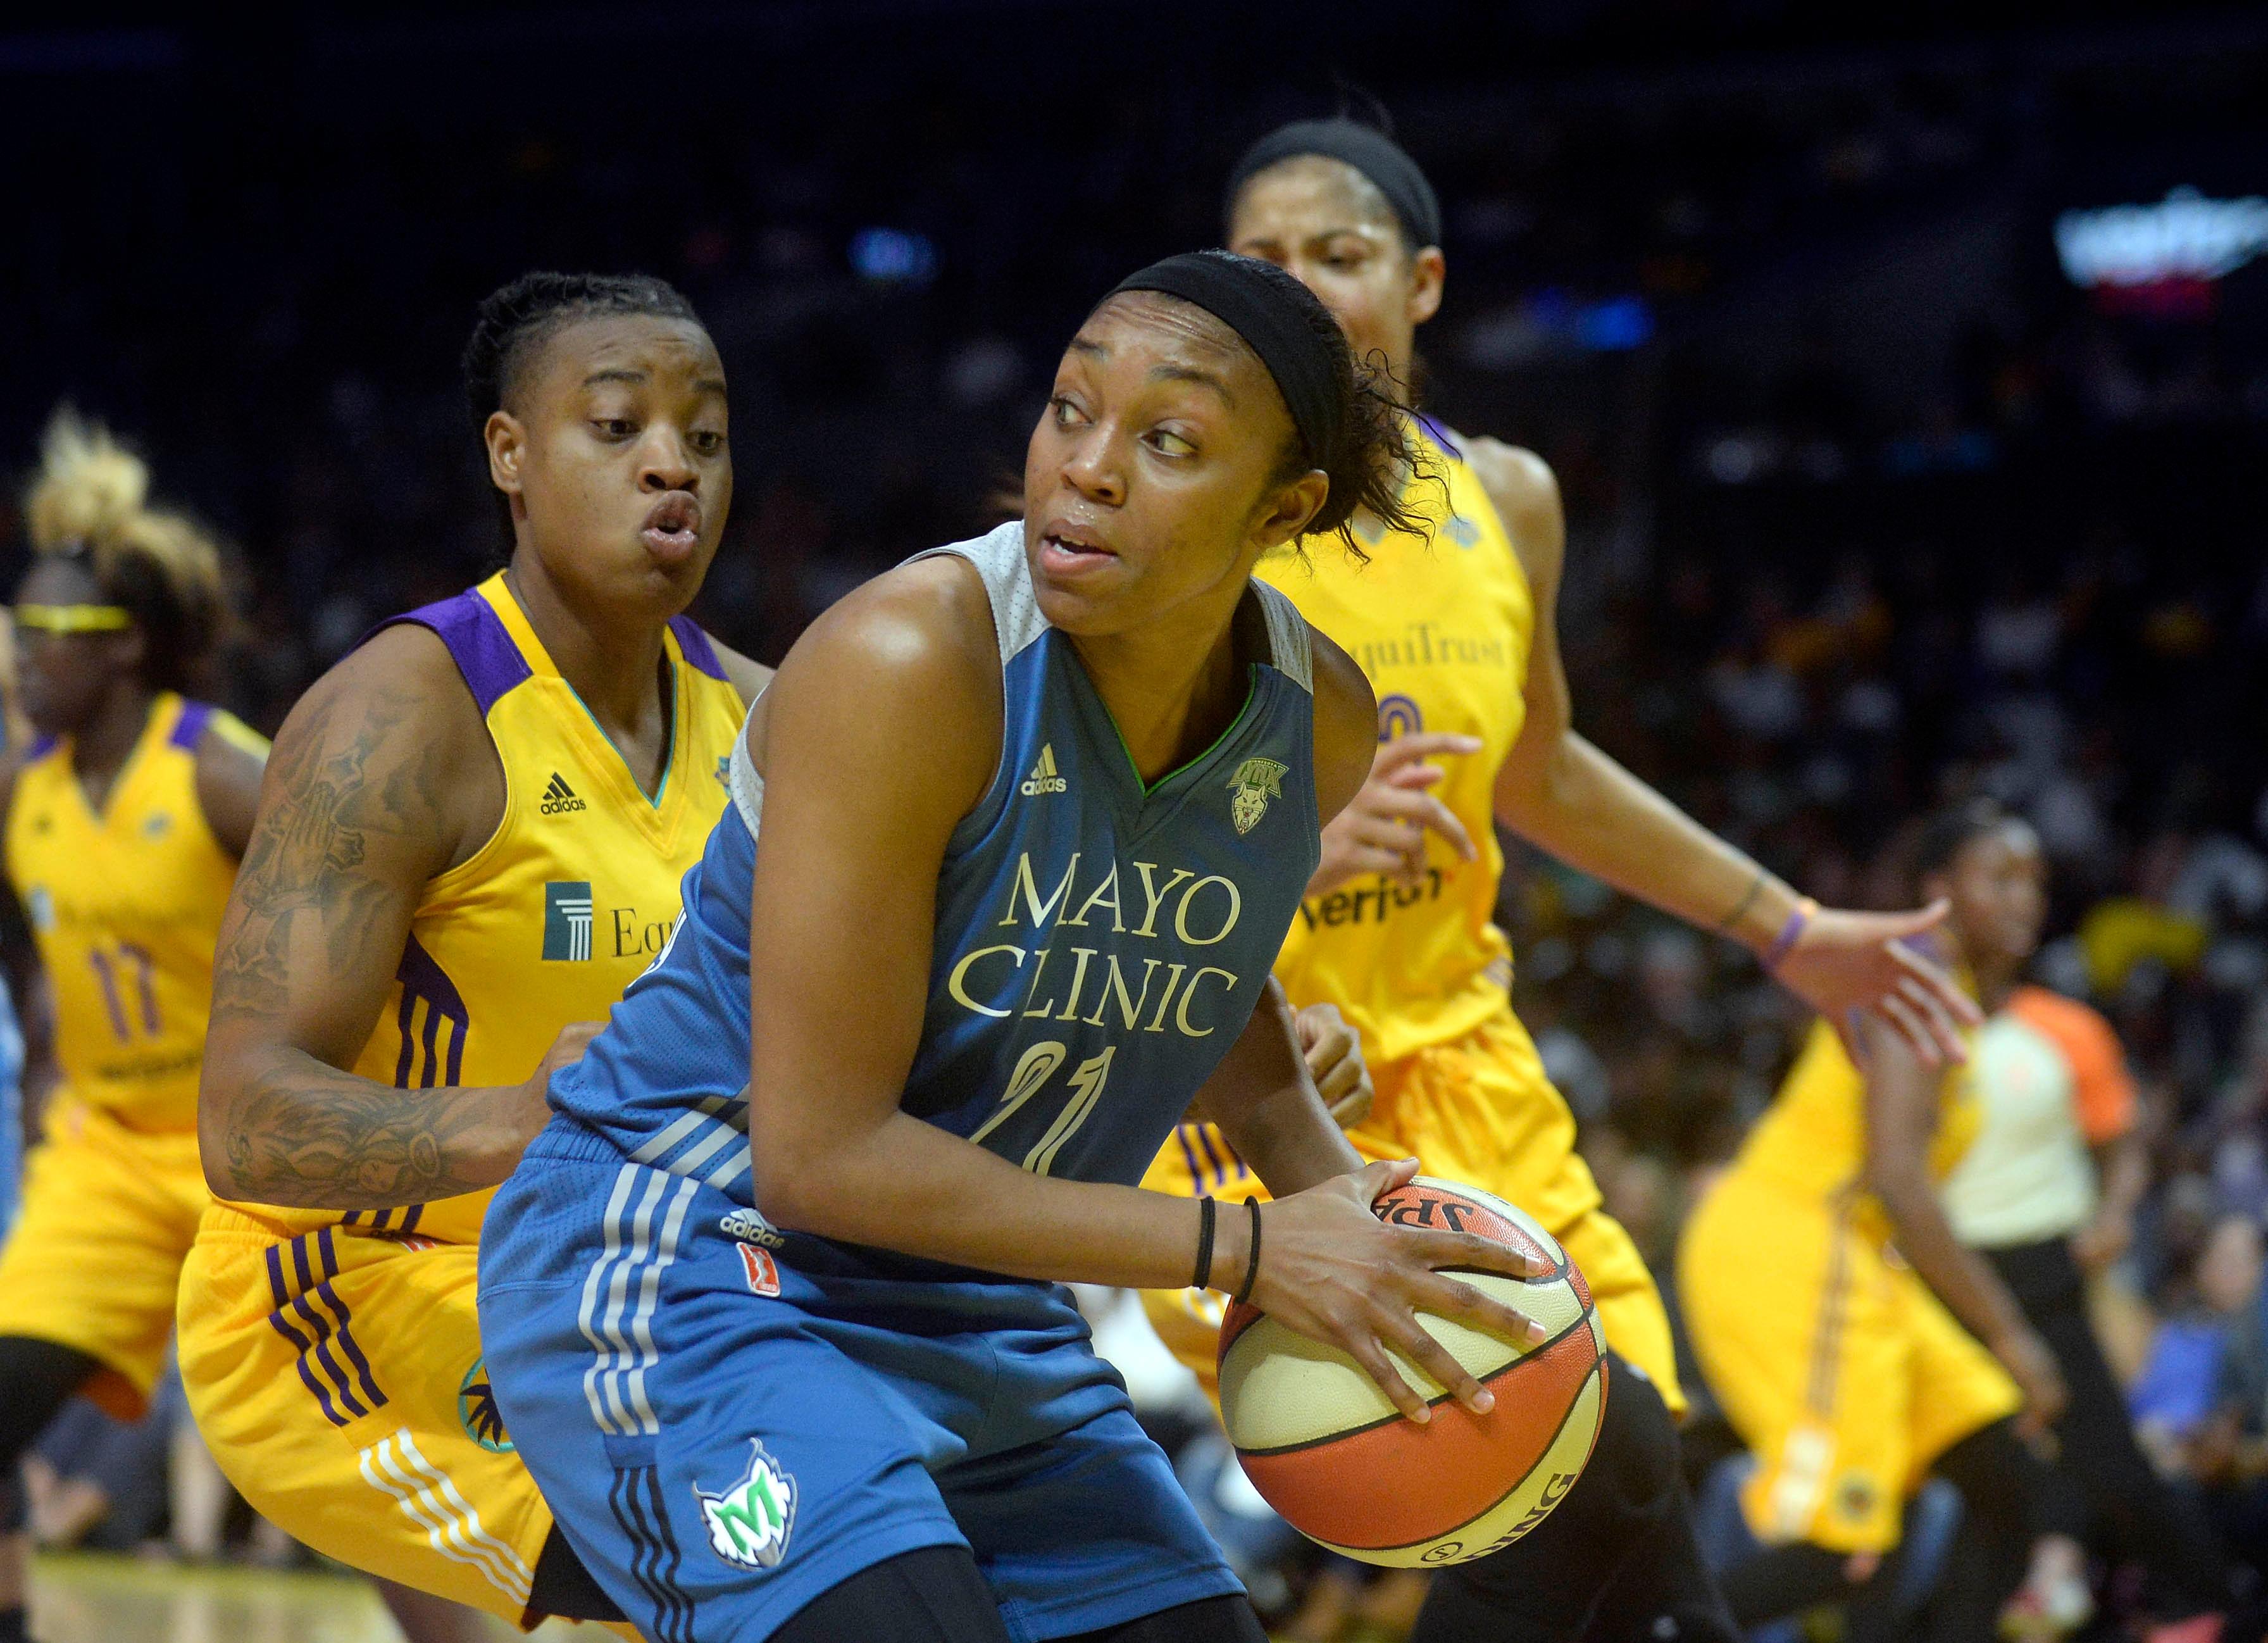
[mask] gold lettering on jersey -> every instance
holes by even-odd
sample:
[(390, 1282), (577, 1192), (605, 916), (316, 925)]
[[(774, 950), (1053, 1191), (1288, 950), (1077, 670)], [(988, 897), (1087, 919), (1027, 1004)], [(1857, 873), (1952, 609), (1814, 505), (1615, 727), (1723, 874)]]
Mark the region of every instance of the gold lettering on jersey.
[(998, 954), (1007, 954), (1016, 969), (1021, 969), (1026, 956), (1024, 949), (1010, 944), (1002, 944), (977, 949), (965, 955), (956, 962), (948, 976), (947, 991), (955, 1001), (974, 1013), (998, 1019), (1006, 1019), (1012, 1011), (990, 1007), (971, 998), (966, 990), (967, 976), (979, 961)]
[(1076, 915), (1063, 920), (1065, 925), (1085, 926), (1089, 914), (1099, 907), (1107, 905), (1111, 913), (1111, 926), (1114, 933), (1125, 933), (1120, 918), (1121, 908), (1118, 891), (1119, 872), (1115, 862), (1107, 878), (1087, 898)]
[[(1175, 933), (1182, 941), (1193, 946), (1208, 946), (1217, 944), (1233, 930), (1241, 913), (1241, 894), (1233, 881), (1219, 875), (1210, 875), (1198, 880), (1184, 895), (1175, 914)], [(1199, 893), (1208, 886), (1216, 884), (1225, 888), (1228, 897), (1224, 922), (1214, 934), (1205, 938), (1192, 934), (1188, 923), (1190, 908)]]
[(1058, 875), (1024, 852), (1011, 876), (1005, 912), (994, 927), (1031, 925), (1035, 934), (1027, 945), (1001, 943), (979, 947), (956, 959), (946, 975), (946, 991), (961, 1007), (993, 1019), (1051, 1020), (1204, 1038), (1218, 1029), (1211, 989), (1217, 984), (1233, 993), (1240, 977), (1224, 969), (1154, 958), (1136, 960), (1098, 945), (1063, 944), (1067, 955), (1060, 964), (1049, 962), (1057, 949), (1048, 930), (1101, 930), (1106, 911), (1110, 934), (1196, 948), (1219, 945), (1233, 932), (1242, 916), (1241, 889), (1231, 878), (1138, 860), (1130, 864), (1141, 886), (1144, 903), (1140, 923), (1130, 929), (1124, 923), (1123, 871), (1115, 861), (1101, 877), (1080, 880), (1081, 854), (1074, 852)]
[(1200, 984), (1208, 976), (1219, 976), (1226, 984), (1226, 990), (1233, 992), (1238, 978), (1232, 973), (1215, 967), (1205, 967), (1197, 970), (1182, 993), (1180, 1004), (1175, 1013), (1175, 1025), (1182, 1035), (1192, 1037), (1209, 1036), (1216, 1028), (1209, 1026), (1200, 1028), (1192, 1025), (1189, 1014), (1190, 1004), (1196, 998)]
[(1066, 900), (1071, 890), (1079, 859), (1079, 852), (1073, 852), (1054, 892), (1042, 903), (1027, 851), (1020, 854), (1014, 881), (1012, 885), (1007, 912), (998, 923), (1012, 926), (1016, 922), (1016, 897), (1020, 890), (1029, 903), (1034, 927), (1042, 927), (1052, 918), (1057, 906)]
[(1152, 877), (1154, 864), (1138, 861), (1136, 865), (1148, 903), (1143, 923), (1133, 933), (1145, 937), (1152, 936), (1159, 910), (1165, 897), (1183, 880), (1193, 876), (1188, 869), (1176, 869), (1162, 890), (1155, 887)]
[(1122, 1028), (1130, 1031), (1136, 1030), (1143, 1009), (1147, 1001), (1152, 977), (1160, 966), (1160, 960), (1144, 959), (1140, 994), (1129, 998), (1125, 977), (1116, 954), (1106, 954), (1107, 967), (1102, 994), (1097, 999), (1094, 1014), (1085, 1019), (1085, 1024), (1101, 1027), (1108, 1025), (1104, 1011), (1115, 997)]

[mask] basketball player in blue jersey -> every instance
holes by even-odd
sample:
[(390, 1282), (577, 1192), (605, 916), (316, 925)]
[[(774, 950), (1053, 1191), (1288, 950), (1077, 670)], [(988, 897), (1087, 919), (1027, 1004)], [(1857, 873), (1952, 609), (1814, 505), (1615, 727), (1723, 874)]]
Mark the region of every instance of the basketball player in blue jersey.
[[(1397, 491), (1410, 453), (1390, 402), (1360, 374), (1328, 312), (1292, 277), (1255, 260), (1205, 252), (1167, 260), (1124, 282), (1071, 341), (1027, 458), (1024, 519), (902, 565), (839, 603), (798, 642), (733, 755), (731, 804), (685, 886), (685, 918), (579, 1065), (553, 1080), (554, 1118), (497, 1197), (485, 1227), (481, 1305), (489, 1366), (504, 1418), (570, 1539), (639, 1627), (661, 1643), (1005, 1643), (1008, 1638), (1259, 1643), (1252, 1612), (1057, 1283), (1213, 1285), (1355, 1356), (1414, 1420), (1431, 1413), (1386, 1354), (1414, 1362), (1476, 1412), (1491, 1401), (1415, 1323), (1417, 1308), (1531, 1341), (1537, 1330), (1438, 1267), (1531, 1275), (1521, 1256), (1462, 1235), (1383, 1226), (1367, 1206), (1415, 1165), (1360, 1162), (1316, 1097), (1268, 969), (1318, 857), (1320, 827), (1364, 780), (1374, 746), (1374, 704), (1357, 667), (1248, 574), (1263, 552), (1301, 537), (1336, 552), (1359, 505), (1406, 523)], [(1226, 1215), (1132, 1184), (1199, 1092), (1205, 1109), (1280, 1197)]]

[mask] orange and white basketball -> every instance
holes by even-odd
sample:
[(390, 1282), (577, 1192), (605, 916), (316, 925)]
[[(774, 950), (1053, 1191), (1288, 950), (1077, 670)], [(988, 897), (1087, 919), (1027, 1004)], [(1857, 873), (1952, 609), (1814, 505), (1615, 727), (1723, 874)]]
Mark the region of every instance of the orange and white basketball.
[(1389, 1352), (1397, 1369), (1433, 1410), (1428, 1425), (1409, 1421), (1349, 1354), (1300, 1335), (1249, 1306), (1231, 1308), (1221, 1335), (1220, 1403), (1226, 1432), (1254, 1486), (1287, 1521), (1325, 1547), (1375, 1565), (1435, 1566), (1467, 1561), (1511, 1544), (1543, 1520), (1579, 1477), (1595, 1441), (1607, 1394), (1604, 1334), (1585, 1281), (1554, 1238), (1524, 1212), (1478, 1189), (1423, 1176), (1377, 1199), (1374, 1212), (1394, 1223), (1471, 1232), (1541, 1256), (1551, 1270), (1528, 1281), (1464, 1270), (1458, 1276), (1545, 1326), (1548, 1338), (1535, 1347), (1421, 1312), (1423, 1327), (1495, 1396), (1489, 1414), (1474, 1416), (1417, 1366)]

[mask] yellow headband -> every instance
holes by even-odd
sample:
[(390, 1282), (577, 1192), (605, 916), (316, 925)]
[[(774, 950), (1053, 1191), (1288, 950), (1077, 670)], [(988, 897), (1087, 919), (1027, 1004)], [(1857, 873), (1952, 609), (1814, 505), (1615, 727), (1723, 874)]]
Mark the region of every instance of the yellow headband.
[(132, 625), (132, 615), (121, 606), (92, 604), (54, 605), (19, 603), (12, 608), (13, 622), (18, 627), (55, 634), (70, 634), (122, 630)]

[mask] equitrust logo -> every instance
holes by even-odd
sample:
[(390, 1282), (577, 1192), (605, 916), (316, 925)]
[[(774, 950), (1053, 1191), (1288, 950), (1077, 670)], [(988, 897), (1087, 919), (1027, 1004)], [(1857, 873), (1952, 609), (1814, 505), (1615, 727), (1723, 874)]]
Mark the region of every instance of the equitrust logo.
[(547, 961), (585, 961), (593, 958), (593, 903), (590, 881), (549, 881), (545, 884), (545, 908), (541, 958)]

